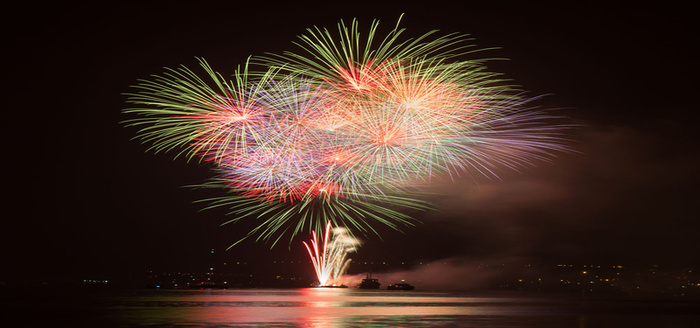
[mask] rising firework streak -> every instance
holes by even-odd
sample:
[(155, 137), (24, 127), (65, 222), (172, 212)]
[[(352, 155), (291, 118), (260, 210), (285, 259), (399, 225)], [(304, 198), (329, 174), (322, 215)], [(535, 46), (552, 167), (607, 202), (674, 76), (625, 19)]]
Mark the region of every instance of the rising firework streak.
[(351, 261), (347, 256), (348, 253), (355, 252), (360, 243), (351, 236), (347, 234), (345, 228), (339, 228), (333, 229), (331, 237), (331, 224), (330, 220), (327, 224), (322, 242), (319, 241), (316, 232), (312, 233), (313, 237), (309, 244), (303, 242), (314, 266), (318, 281), (318, 287), (344, 287), (344, 285), (337, 283), (337, 279), (341, 277), (346, 271)]

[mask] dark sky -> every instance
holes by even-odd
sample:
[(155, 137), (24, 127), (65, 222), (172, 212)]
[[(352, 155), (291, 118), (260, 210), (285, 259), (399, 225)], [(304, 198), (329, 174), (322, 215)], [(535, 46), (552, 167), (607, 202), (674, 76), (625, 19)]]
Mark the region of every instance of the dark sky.
[[(3, 218), (0, 280), (51, 276), (82, 277), (157, 270), (185, 270), (200, 266), (208, 248), (223, 248), (244, 233), (246, 225), (218, 228), (225, 219), (223, 211), (198, 212), (201, 207), (190, 202), (209, 195), (180, 187), (201, 182), (211, 175), (207, 166), (172, 160), (170, 155), (145, 153), (145, 146), (130, 140), (135, 131), (122, 127), (124, 95), (136, 80), (181, 64), (196, 66), (195, 56), (206, 58), (218, 72), (229, 73), (248, 56), (295, 49), (291, 42), (308, 27), (316, 25), (334, 28), (338, 20), (358, 17), (366, 27), (374, 17), (391, 26), (402, 12), (408, 35), (417, 36), (432, 29), (472, 34), (478, 47), (502, 47), (487, 56), (511, 58), (492, 66), (536, 94), (549, 94), (539, 104), (558, 110), (582, 127), (570, 134), (579, 154), (568, 154), (519, 173), (501, 171), (501, 181), (468, 177), (436, 184), (436, 190), (447, 193), (437, 201), (440, 211), (419, 215), (424, 225), (401, 233), (383, 231), (384, 242), (370, 237), (357, 256), (372, 257), (441, 259), (451, 257), (495, 261), (516, 257), (545, 262), (635, 264), (657, 263), (676, 266), (699, 266), (697, 148), (693, 115), (697, 109), (697, 33), (688, 7), (664, 2), (657, 5), (634, 6), (586, 4), (554, 5), (515, 5), (500, 1), (464, 2), (458, 6), (435, 1), (412, 5), (399, 1), (375, 3), (349, 2), (334, 6), (329, 2), (193, 2), (187, 5), (170, 2), (140, 3), (118, 2), (88, 4), (2, 4), (3, 86), (5, 176), (9, 178)], [(233, 258), (258, 259), (304, 256), (301, 248), (267, 250), (267, 246), (247, 243), (224, 254)]]

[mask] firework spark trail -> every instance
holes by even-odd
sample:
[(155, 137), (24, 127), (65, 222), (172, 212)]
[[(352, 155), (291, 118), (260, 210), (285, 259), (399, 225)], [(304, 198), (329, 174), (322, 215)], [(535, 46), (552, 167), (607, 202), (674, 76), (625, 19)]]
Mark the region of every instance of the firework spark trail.
[[(303, 243), (312, 261), (318, 280), (320, 286), (333, 286), (334, 280), (342, 276), (350, 260), (346, 260), (347, 254), (355, 251), (360, 242), (345, 233), (345, 229), (341, 228), (331, 229), (331, 222), (329, 221), (326, 226), (322, 244), (318, 240), (316, 232), (312, 232), (312, 239), (309, 246), (305, 241)], [(331, 231), (334, 233), (331, 240)]]
[(226, 80), (201, 59), (200, 64), (206, 73), (206, 81), (187, 68), (169, 69), (161, 76), (153, 76), (153, 80), (141, 80), (127, 101), (137, 106), (123, 111), (140, 115), (128, 124), (140, 128), (137, 136), (157, 152), (178, 150), (176, 156), (212, 162), (220, 175), (200, 187), (226, 187), (230, 192), (224, 196), (205, 200), (212, 207), (227, 207), (234, 216), (227, 224), (251, 216), (262, 222), (246, 235), (275, 244), (286, 234), (295, 235), (303, 231), (321, 231), (327, 220), (360, 233), (376, 232), (373, 226), (375, 222), (397, 229), (415, 222), (404, 210), (427, 210), (431, 205), (418, 199), (412, 187), (428, 182), (436, 175), (454, 176), (472, 172), (494, 177), (499, 166), (515, 169), (552, 158), (556, 152), (571, 150), (563, 133), (568, 127), (549, 123), (557, 118), (546, 113), (528, 108), (529, 99), (494, 73), (487, 71), (483, 60), (459, 60), (475, 51), (465, 36), (454, 34), (438, 37), (435, 30), (413, 39), (400, 39), (404, 31), (396, 26), (383, 40), (378, 37), (378, 21), (373, 23), (366, 37), (361, 36), (358, 22), (339, 23), (337, 35), (319, 28), (309, 29), (297, 44), (303, 52), (254, 58), (254, 63), (263, 67), (261, 71), (249, 72), (248, 63), (234, 72), (231, 80)]

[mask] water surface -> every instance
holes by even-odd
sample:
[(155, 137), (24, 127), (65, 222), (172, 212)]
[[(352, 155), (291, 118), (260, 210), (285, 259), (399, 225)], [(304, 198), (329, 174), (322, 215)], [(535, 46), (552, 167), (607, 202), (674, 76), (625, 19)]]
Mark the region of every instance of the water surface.
[(67, 291), (20, 296), (13, 299), (4, 298), (4, 309), (15, 309), (5, 319), (13, 318), (29, 327), (210, 327), (475, 327), (522, 327), (526, 328), (573, 327), (581, 328), (604, 327), (700, 327), (700, 305), (692, 302), (672, 302), (583, 300), (577, 297), (530, 296), (526, 294), (412, 291), (306, 288), (302, 289), (220, 290), (104, 290), (82, 293)]

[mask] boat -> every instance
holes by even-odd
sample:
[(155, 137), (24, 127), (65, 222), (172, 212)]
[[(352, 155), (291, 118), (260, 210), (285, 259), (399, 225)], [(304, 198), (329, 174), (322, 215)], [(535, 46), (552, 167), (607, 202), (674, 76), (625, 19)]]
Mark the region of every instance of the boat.
[(311, 283), (309, 287), (316, 288), (347, 288), (349, 287), (343, 284), (335, 285), (337, 284), (326, 285), (322, 285), (317, 282), (313, 282), (315, 283)]
[(402, 281), (401, 283), (395, 283), (387, 286), (387, 289), (390, 290), (413, 290), (415, 287), (409, 284)]
[(361, 289), (379, 289), (380, 285), (381, 285), (377, 278), (372, 278), (372, 276), (370, 272), (362, 281), (357, 287)]
[(321, 288), (348, 288), (348, 286), (342, 284), (340, 285), (319, 285), (316, 287)]

